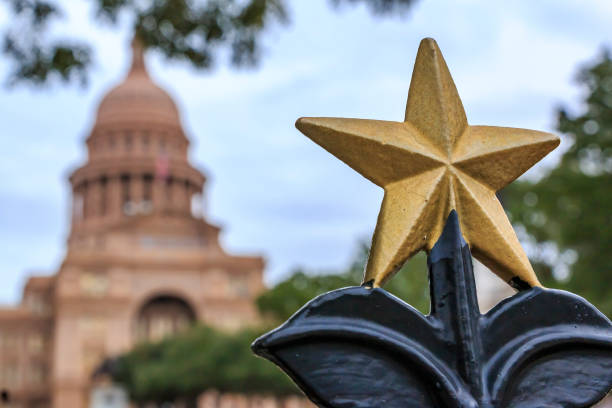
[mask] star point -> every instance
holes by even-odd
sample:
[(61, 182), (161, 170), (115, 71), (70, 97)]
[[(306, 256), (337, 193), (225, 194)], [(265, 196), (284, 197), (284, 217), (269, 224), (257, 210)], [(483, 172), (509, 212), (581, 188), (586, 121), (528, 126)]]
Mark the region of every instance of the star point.
[(365, 177), (384, 189), (385, 193), (373, 238), (364, 281), (379, 287), (396, 273), (409, 257), (421, 250), (430, 251), (442, 232), (445, 220), (453, 209), (457, 211), (464, 236), (474, 256), (507, 282), (518, 279), (534, 287), (540, 284), (495, 193), (518, 177), (559, 144), (559, 139), (551, 134), (531, 130), (485, 126), (469, 126), (462, 103), (445, 61), (435, 41), (424, 38), (419, 47), (412, 78), (403, 122), (337, 118), (300, 118), (295, 125), (300, 131)]

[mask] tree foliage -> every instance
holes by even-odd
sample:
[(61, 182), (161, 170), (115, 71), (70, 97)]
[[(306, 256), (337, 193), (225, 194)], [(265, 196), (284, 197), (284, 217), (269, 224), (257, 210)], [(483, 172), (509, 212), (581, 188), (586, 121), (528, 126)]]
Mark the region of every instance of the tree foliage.
[[(132, 22), (133, 30), (148, 48), (158, 51), (168, 59), (184, 61), (199, 69), (210, 68), (219, 52), (226, 51), (231, 64), (238, 66), (255, 65), (260, 57), (260, 37), (264, 29), (276, 23), (288, 22), (287, 0), (91, 0), (95, 10), (95, 20), (99, 23), (115, 25), (124, 17)], [(88, 71), (93, 59), (92, 45), (74, 38), (56, 38), (51, 34), (50, 25), (64, 15), (59, 0), (4, 0), (11, 14), (11, 21), (4, 31), (3, 53), (11, 62), (13, 68), (9, 78), (13, 83), (24, 82), (43, 84), (54, 78), (58, 78), (66, 82), (77, 80), (86, 81)], [(333, 5), (366, 3), (375, 14), (388, 14), (401, 12), (408, 9), (416, 0), (332, 0)]]
[(557, 111), (557, 128), (566, 143), (571, 145), (557, 167), (538, 182), (517, 182), (504, 190), (504, 197), (513, 222), (520, 230), (525, 229), (528, 234), (530, 256), (545, 284), (559, 287), (578, 293), (592, 302), (606, 314), (612, 317), (612, 291), (610, 287), (612, 272), (612, 62), (608, 52), (604, 52), (594, 64), (582, 70), (578, 78), (585, 91), (583, 110), (580, 114), (573, 114), (563, 107)]
[[(286, 280), (280, 283), (260, 296), (257, 300), (258, 307), (263, 315), (278, 321), (284, 321), (311, 299), (326, 292), (344, 287), (358, 285), (362, 282), (364, 268), (369, 250), (368, 246), (362, 243), (356, 256), (347, 269), (341, 272), (322, 274), (309, 273), (302, 271), (297, 271)], [(427, 267), (425, 254), (421, 253), (406, 263), (402, 269), (387, 284), (384, 288), (424, 313), (429, 310), (429, 292)]]
[(255, 357), (250, 350), (250, 343), (265, 330), (246, 329), (236, 333), (226, 333), (204, 326), (197, 326), (184, 333), (157, 343), (143, 343), (114, 361), (113, 379), (125, 387), (133, 401), (140, 403), (172, 401), (196, 397), (206, 390), (212, 389), (222, 392), (232, 392), (283, 395), (300, 393), (289, 378), (268, 361)]

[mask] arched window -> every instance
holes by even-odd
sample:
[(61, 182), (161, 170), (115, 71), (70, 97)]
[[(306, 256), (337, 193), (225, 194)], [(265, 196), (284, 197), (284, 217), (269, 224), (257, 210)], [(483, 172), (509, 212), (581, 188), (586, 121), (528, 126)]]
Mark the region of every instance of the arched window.
[(191, 326), (196, 320), (194, 312), (188, 303), (178, 297), (170, 296), (158, 296), (148, 301), (141, 309), (137, 317), (136, 328), (136, 337), (138, 341), (158, 341), (164, 338), (175, 334)]

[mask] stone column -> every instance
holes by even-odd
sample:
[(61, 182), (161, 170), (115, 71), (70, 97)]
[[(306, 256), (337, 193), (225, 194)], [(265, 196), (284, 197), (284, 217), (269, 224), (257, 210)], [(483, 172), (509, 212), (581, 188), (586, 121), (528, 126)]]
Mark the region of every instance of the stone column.
[(235, 394), (234, 397), (234, 403), (233, 408), (249, 408), (249, 403), (248, 398), (244, 395), (239, 394)]
[(175, 182), (176, 181), (171, 178), (167, 178), (164, 182), (163, 187), (163, 211), (167, 213), (172, 211), (172, 205), (173, 201), (172, 196), (172, 192), (173, 186)]
[(218, 408), (249, 408), (247, 399), (244, 395), (227, 393), (221, 395), (218, 402)]
[(144, 194), (144, 182), (142, 174), (135, 174), (130, 178), (131, 188), (131, 192), (130, 199), (132, 203), (132, 206), (135, 212), (134, 214), (139, 214), (141, 210), (141, 204), (143, 200)]
[(113, 219), (117, 219), (121, 218), (123, 212), (122, 209), (122, 200), (121, 181), (119, 176), (115, 176), (108, 179), (108, 183), (107, 212), (108, 216)]
[(263, 397), (265, 396), (256, 396), (252, 398), (251, 404), (251, 408), (280, 408), (278, 403), (277, 402), (276, 398), (269, 396)]
[(72, 224), (73, 228), (74, 227), (81, 223), (83, 219), (84, 215), (84, 201), (82, 189), (80, 185), (79, 186), (75, 186), (73, 190), (71, 210)]
[(163, 179), (158, 177), (154, 177), (152, 183), (152, 195), (153, 211), (157, 213), (162, 212), (165, 206), (165, 185), (166, 181)]
[(186, 183), (183, 185), (185, 197), (184, 210), (186, 214), (191, 214), (191, 198), (194, 193), (194, 189), (192, 184), (190, 183)]
[(96, 179), (89, 182), (88, 187), (88, 195), (89, 205), (88, 203), (89, 212), (88, 217), (91, 219), (95, 219), (99, 218), (100, 212), (100, 179)]
[(99, 181), (99, 190), (98, 209), (98, 213), (100, 218), (105, 218), (108, 214), (109, 207), (108, 209), (109, 202), (108, 197), (109, 190), (108, 179), (104, 178)]
[(81, 191), (82, 191), (83, 203), (83, 217), (84, 221), (88, 222), (91, 220), (92, 212), (92, 207), (93, 203), (91, 197), (92, 183), (88, 180), (83, 183)]
[(185, 195), (183, 191), (184, 187), (184, 181), (179, 179), (174, 179), (171, 188), (171, 209), (175, 212), (182, 212), (184, 207), (184, 199)]
[[(189, 208), (188, 210), (190, 214), (192, 211), (192, 198), (200, 194), (196, 185), (190, 183), (189, 198)], [(199, 196), (199, 204), (198, 213), (197, 215), (200, 219), (203, 215), (203, 197)]]
[(208, 391), (202, 394), (201, 394), (198, 400), (197, 404), (198, 408), (218, 408), (218, 404), (219, 394), (215, 391)]

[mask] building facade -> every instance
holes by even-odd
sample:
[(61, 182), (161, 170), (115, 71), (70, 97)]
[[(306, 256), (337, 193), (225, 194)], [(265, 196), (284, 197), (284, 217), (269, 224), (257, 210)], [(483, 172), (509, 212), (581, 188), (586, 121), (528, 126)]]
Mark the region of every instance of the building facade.
[(152, 81), (146, 70), (142, 48), (135, 43), (132, 65), (124, 81), (109, 92), (100, 103), (95, 123), (86, 141), (88, 154), (86, 163), (74, 171), (69, 178), (72, 190), (72, 218), (65, 259), (55, 275), (30, 278), (26, 283), (20, 305), (11, 309), (0, 309), (0, 386), (10, 389), (12, 408), (80, 408), (90, 406), (92, 391), (91, 375), (96, 366), (107, 357), (125, 352), (140, 341), (161, 339), (197, 321), (230, 331), (258, 320), (254, 300), (263, 289), (262, 274), (264, 262), (261, 257), (242, 257), (227, 255), (219, 244), (220, 229), (202, 218), (201, 205), (205, 176), (188, 161), (189, 140), (182, 127), (178, 110), (172, 98)]

